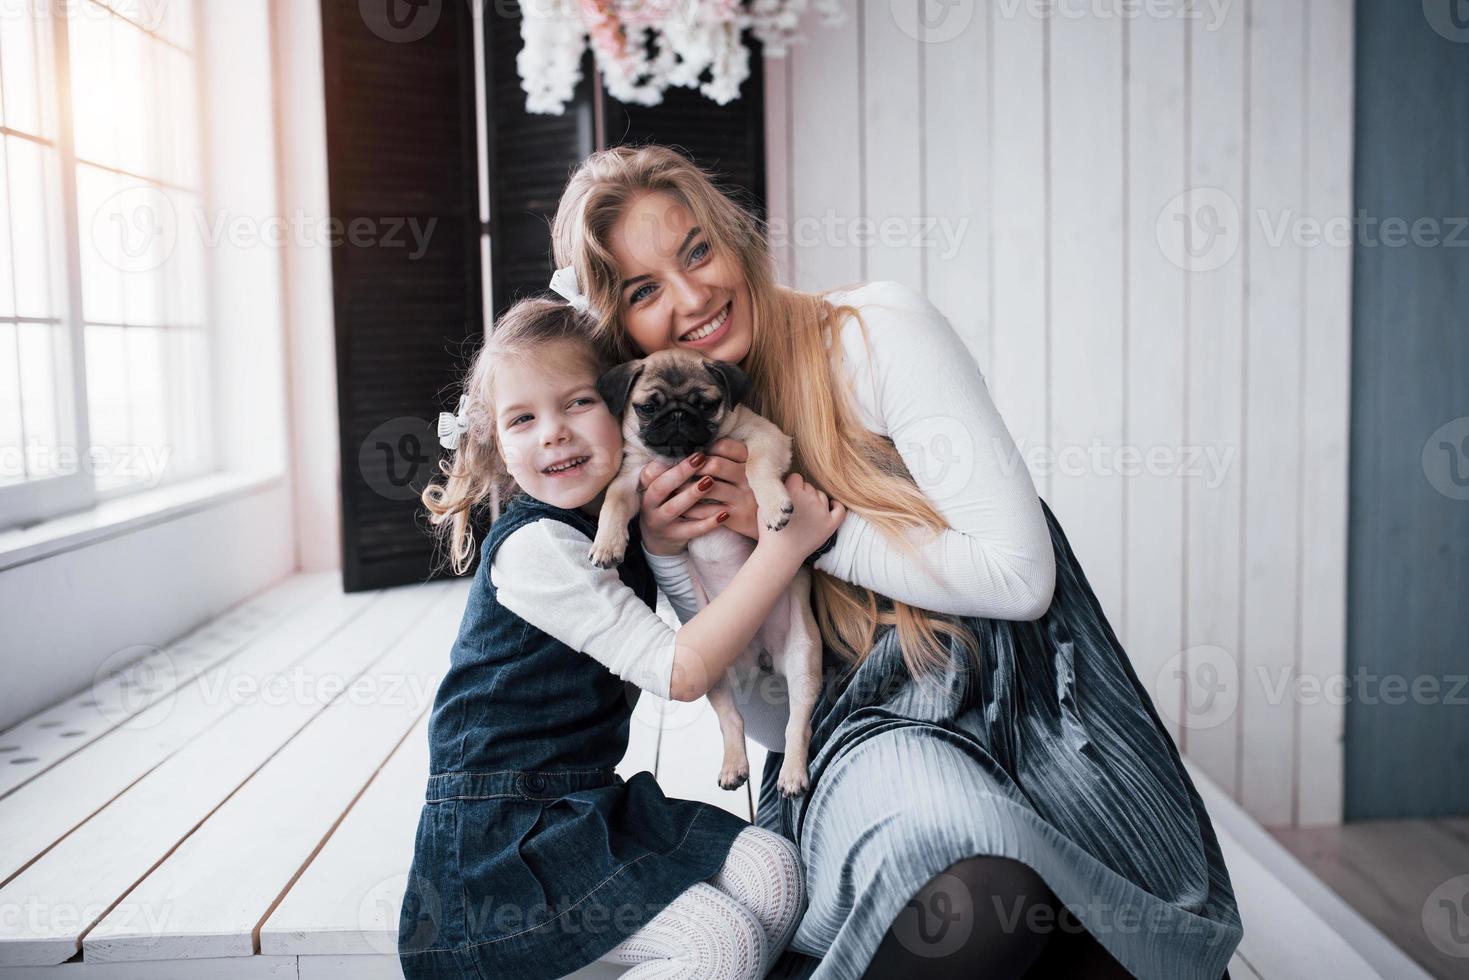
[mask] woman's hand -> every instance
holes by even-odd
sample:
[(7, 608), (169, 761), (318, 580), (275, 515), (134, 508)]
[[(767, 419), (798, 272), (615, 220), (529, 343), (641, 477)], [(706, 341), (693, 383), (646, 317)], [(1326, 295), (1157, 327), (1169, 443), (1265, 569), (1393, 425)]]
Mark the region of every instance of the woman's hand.
[(696, 454), (673, 466), (656, 460), (645, 465), (640, 476), (643, 492), (640, 511), (640, 528), (644, 545), (653, 554), (675, 554), (681, 552), (690, 540), (720, 526), (727, 526), (753, 540), (758, 540), (757, 504), (744, 475), (748, 452), (743, 442), (730, 438), (721, 438), (711, 445), (705, 458), (695, 465), (690, 462), (699, 458)]
[(845, 517), (845, 506), (838, 501), (829, 500), (825, 493), (806, 481), (800, 474), (792, 472), (785, 477), (784, 488), (791, 499), (793, 510), (788, 523), (778, 531), (770, 529), (762, 523), (758, 528), (759, 538), (758, 549), (775, 551), (799, 564), (836, 532)]

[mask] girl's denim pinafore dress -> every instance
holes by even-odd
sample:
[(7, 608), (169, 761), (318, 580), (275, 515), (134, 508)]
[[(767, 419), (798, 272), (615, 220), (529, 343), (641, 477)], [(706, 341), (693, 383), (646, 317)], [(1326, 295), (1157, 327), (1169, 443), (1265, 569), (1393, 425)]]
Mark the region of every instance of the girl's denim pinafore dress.
[[(667, 799), (646, 770), (625, 781), (613, 772), (627, 748), (631, 713), (639, 692), (591, 657), (570, 648), (500, 605), (488, 571), (499, 543), (522, 525), (545, 518), (569, 523), (593, 539), (596, 521), (578, 511), (559, 508), (521, 493), (514, 497), (486, 536), (449, 667), (438, 688), (429, 724), (430, 772), (399, 922), (398, 954), (406, 978), (559, 978), (597, 959), (643, 925), (688, 887), (719, 872), (734, 837), (749, 824), (728, 812), (705, 803)], [(635, 520), (620, 577), (652, 609), (657, 587), (644, 559)]]

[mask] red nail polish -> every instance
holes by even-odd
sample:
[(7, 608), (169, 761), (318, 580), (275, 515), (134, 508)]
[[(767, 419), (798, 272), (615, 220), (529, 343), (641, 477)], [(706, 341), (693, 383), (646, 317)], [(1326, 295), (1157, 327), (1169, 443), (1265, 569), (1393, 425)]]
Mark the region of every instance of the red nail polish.
[(689, 462), (692, 467), (696, 468), (704, 462), (706, 458), (704, 452), (698, 452), (689, 457)]
[(716, 516), (716, 522), (721, 523), (725, 521), (729, 516), (728, 512), (722, 511)]
[(701, 491), (707, 491), (714, 482), (712, 476), (706, 475), (697, 483), (697, 489)]

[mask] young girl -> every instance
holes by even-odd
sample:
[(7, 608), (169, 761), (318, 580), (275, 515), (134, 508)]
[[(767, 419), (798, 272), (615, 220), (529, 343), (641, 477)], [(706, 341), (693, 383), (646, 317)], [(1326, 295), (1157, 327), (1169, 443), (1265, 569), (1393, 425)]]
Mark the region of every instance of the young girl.
[(805, 559), (836, 531), (845, 509), (793, 473), (785, 483), (796, 510), (780, 532), (762, 531), (754, 553), (727, 589), (676, 632), (654, 613), (656, 590), (633, 520), (626, 560), (616, 569), (598, 569), (588, 558), (603, 494), (622, 462), (621, 426), (598, 394), (596, 380), (610, 364), (570, 305), (547, 299), (523, 300), (499, 319), (468, 373), (461, 407), (442, 434), (455, 450), (445, 481), (422, 494), (435, 525), (447, 529), (455, 573), (465, 572), (471, 553), (470, 507), (510, 499), (487, 532), (465, 614), (429, 720), (430, 775), (399, 925), (399, 958), (406, 978), (558, 978), (599, 959), (634, 966), (625, 977), (751, 978), (762, 976), (794, 933), (805, 895), (793, 844), (708, 804), (666, 798), (648, 771), (625, 781), (613, 771), (626, 750), (636, 686), (660, 697), (694, 701), (734, 662)]

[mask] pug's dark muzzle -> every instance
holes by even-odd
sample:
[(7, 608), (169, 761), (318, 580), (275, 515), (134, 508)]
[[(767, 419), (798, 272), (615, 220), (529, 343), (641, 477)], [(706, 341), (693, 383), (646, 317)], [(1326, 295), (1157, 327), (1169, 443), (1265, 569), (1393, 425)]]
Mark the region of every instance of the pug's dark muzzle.
[(645, 421), (640, 429), (640, 439), (647, 449), (667, 459), (680, 460), (696, 451), (705, 449), (719, 429), (716, 422), (691, 410), (679, 407), (672, 407)]

